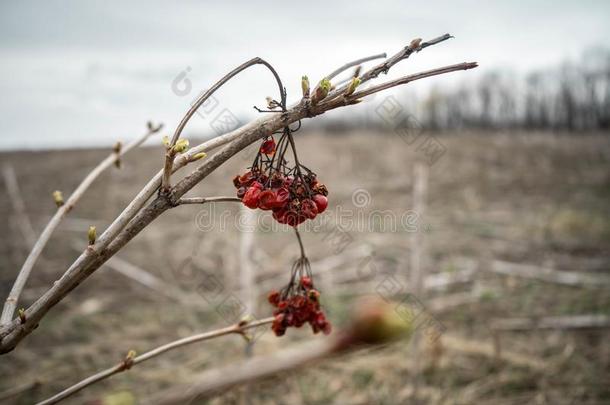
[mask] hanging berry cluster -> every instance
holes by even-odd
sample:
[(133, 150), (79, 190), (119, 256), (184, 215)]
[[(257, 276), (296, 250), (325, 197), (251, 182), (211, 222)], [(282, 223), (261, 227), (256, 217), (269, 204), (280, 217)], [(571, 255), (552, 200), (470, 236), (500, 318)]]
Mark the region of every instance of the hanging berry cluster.
[[(291, 128), (285, 127), (277, 145), (272, 135), (264, 139), (251, 167), (244, 174), (235, 176), (233, 183), (237, 190), (237, 197), (241, 199), (244, 205), (252, 209), (271, 210), (274, 218), (277, 222), (295, 227), (308, 219), (313, 219), (327, 208), (328, 202), (327, 198), (328, 192), (326, 186), (317, 180), (316, 174), (303, 165), (299, 163), (296, 151)], [(295, 162), (292, 168), (286, 159), (286, 153), (291, 148)]]
[(314, 288), (310, 266), (308, 259), (303, 256), (293, 264), (292, 275), (289, 284), (280, 291), (275, 290), (269, 293), (268, 297), (269, 303), (275, 307), (272, 329), (276, 336), (283, 336), (288, 327), (300, 327), (307, 323), (309, 323), (314, 333), (318, 333), (321, 331), (325, 334), (331, 333), (331, 326), (320, 306), (320, 292)]

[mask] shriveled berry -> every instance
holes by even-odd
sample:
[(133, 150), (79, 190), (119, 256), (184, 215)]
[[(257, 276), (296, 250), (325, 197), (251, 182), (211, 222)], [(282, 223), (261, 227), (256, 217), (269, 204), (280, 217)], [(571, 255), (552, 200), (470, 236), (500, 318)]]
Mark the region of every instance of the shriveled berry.
[(317, 216), (318, 212), (318, 210), (317, 206), (313, 200), (309, 199), (305, 199), (301, 201), (301, 213), (308, 219), (313, 219)]
[(321, 194), (324, 196), (328, 196), (328, 190), (326, 186), (322, 183), (318, 183), (311, 189), (316, 193)]
[(290, 193), (287, 188), (281, 187), (283, 188), (279, 188), (276, 192), (276, 196), (275, 205), (277, 207), (284, 207), (289, 202), (290, 198)]
[(252, 209), (256, 209), (258, 207), (259, 201), (259, 197), (261, 193), (261, 189), (253, 185), (248, 188), (242, 199), (242, 202), (248, 207)]
[(236, 175), (233, 179), (233, 183), (236, 188), (242, 187), (241, 186), (240, 175)]
[(252, 171), (248, 171), (239, 177), (239, 184), (242, 186), (250, 186), (253, 181), (255, 180), (255, 177)]
[(272, 190), (268, 189), (263, 191), (262, 191), (259, 196), (258, 208), (262, 209), (263, 210), (270, 210), (275, 206), (276, 200), (276, 193)]
[(260, 148), (260, 152), (266, 155), (271, 155), (275, 153), (276, 146), (275, 142), (273, 138), (272, 138), (265, 140), (262, 144)]
[(316, 290), (312, 288), (308, 292), (308, 297), (310, 300), (317, 301), (319, 300), (320, 295), (319, 291)]

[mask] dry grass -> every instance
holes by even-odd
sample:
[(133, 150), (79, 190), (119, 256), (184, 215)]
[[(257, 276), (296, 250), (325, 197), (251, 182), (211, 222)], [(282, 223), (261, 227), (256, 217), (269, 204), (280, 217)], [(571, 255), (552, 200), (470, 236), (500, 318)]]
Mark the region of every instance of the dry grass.
[[(424, 372), (416, 391), (413, 385), (413, 368), (407, 343), (353, 354), (253, 385), (248, 390), (254, 404), (370, 404), (402, 404), (417, 395), (425, 404), (601, 403), (610, 400), (609, 330), (504, 332), (499, 337), (502, 356), (496, 358), (489, 321), (503, 317), (598, 313), (610, 314), (610, 290), (584, 289), (494, 275), (485, 271), (486, 260), (497, 259), (593, 274), (609, 274), (610, 260), (610, 138), (596, 135), (572, 137), (530, 134), (497, 135), (469, 134), (440, 138), (448, 152), (431, 168), (428, 216), (418, 219), (428, 236), (431, 273), (460, 271), (458, 258), (465, 256), (481, 260), (480, 271), (474, 282), (430, 294), (424, 303), (455, 293), (473, 293), (473, 302), (447, 309), (436, 315), (447, 328), (442, 338), (424, 352)], [(223, 232), (202, 233), (194, 223), (200, 207), (179, 207), (158, 220), (119, 255), (173, 285), (194, 293), (200, 309), (187, 309), (104, 267), (47, 316), (38, 329), (13, 352), (0, 358), (0, 391), (40, 378), (44, 384), (19, 396), (15, 403), (28, 403), (47, 396), (97, 370), (118, 362), (130, 348), (142, 352), (164, 342), (228, 323), (215, 309), (221, 299), (229, 295), (237, 281), (239, 234), (231, 222)], [(331, 191), (331, 204), (366, 214), (379, 209), (401, 214), (410, 208), (413, 159), (422, 154), (396, 136), (360, 133), (347, 136), (312, 135), (296, 137), (303, 161), (318, 172)], [(75, 238), (85, 244), (88, 223), (104, 228), (161, 164), (161, 147), (140, 150), (125, 159), (123, 170), (109, 172), (100, 179), (70, 216), (86, 221), (66, 221), (46, 249), (26, 288), (27, 304), (56, 279), (75, 256), (70, 244)], [(76, 404), (105, 398), (107, 403), (129, 403), (166, 387), (191, 380), (198, 370), (243, 359), (243, 340), (234, 336), (177, 351), (86, 390), (66, 402)], [(106, 152), (94, 150), (2, 154), (2, 161), (14, 164), (30, 216), (38, 231), (54, 210), (50, 192), (59, 188), (66, 194)], [(351, 229), (352, 249), (367, 244), (373, 250), (376, 273), (368, 283), (333, 282), (333, 278), (322, 278), (327, 310), (335, 323), (340, 323), (350, 302), (360, 293), (373, 293), (387, 274), (406, 281), (409, 241), (407, 232), (375, 226), (372, 232)], [(23, 239), (11, 222), (11, 207), (4, 192), (0, 196), (0, 214), (4, 230), (0, 235), (0, 279), (4, 297), (26, 253)], [(291, 232), (260, 232), (256, 235), (258, 272), (288, 271), (298, 248)], [(197, 196), (232, 194), (231, 177), (249, 162), (240, 155), (196, 188)], [(324, 229), (304, 235), (310, 258), (314, 261), (337, 255)], [(265, 332), (255, 345), (256, 353), (272, 351), (295, 340), (310, 339), (309, 331), (294, 331), (280, 340)], [(216, 276), (226, 288), (215, 300), (197, 290), (203, 271)], [(371, 193), (371, 204), (357, 211), (352, 203), (352, 192), (361, 188)], [(242, 388), (223, 394), (210, 403), (239, 403), (245, 393)], [(357, 258), (329, 272), (338, 277), (363, 263)], [(194, 260), (195, 278), (177, 270), (189, 256)], [(270, 309), (261, 299), (257, 315), (266, 316)], [(237, 214), (237, 206), (217, 205), (216, 218), (224, 207)], [(287, 277), (271, 278), (279, 288)]]

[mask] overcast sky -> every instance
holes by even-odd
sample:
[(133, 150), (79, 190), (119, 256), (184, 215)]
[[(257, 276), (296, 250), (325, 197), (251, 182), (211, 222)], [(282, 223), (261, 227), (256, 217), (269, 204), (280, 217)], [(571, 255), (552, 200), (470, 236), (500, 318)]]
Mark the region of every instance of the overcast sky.
[[(443, 2), (369, 1), (358, 3), (353, 1), (293, 2), (295, 3), (259, 1), (198, 2), (22, 1), (0, 1), (0, 149), (109, 145), (118, 139), (127, 140), (141, 134), (148, 119), (164, 122), (169, 129), (173, 129), (197, 93), (229, 70), (251, 57), (260, 56), (275, 65), (294, 100), (298, 97), (301, 74), (308, 74), (311, 79), (319, 78), (349, 60), (381, 52), (394, 53), (416, 36), (427, 39), (449, 32), (457, 38), (422, 52), (395, 69), (393, 76), (465, 61), (479, 61), (481, 69), (430, 80), (441, 84), (464, 80), (465, 76), (500, 67), (521, 72), (553, 66), (566, 59), (577, 60), (585, 49), (594, 46), (607, 46), (610, 35), (610, 1), (500, 1), (490, 2), (455, 0)], [(252, 104), (263, 104), (265, 95), (274, 95), (275, 88), (270, 76), (261, 68), (253, 68), (218, 94), (218, 104), (244, 119), (254, 116)], [(200, 117), (188, 125), (187, 133), (213, 134), (208, 117)], [(430, 84), (416, 83), (399, 91), (424, 91)], [(193, 89), (178, 78), (184, 72)]]

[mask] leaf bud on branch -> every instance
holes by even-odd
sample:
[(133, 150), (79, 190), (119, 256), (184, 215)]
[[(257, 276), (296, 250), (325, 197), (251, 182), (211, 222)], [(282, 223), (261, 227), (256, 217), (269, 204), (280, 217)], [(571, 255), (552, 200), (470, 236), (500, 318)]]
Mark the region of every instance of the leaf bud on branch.
[(95, 244), (97, 235), (96, 228), (95, 226), (90, 226), (87, 233), (89, 246), (91, 246)]
[(57, 190), (52, 193), (53, 199), (55, 203), (58, 208), (64, 205), (64, 201), (62, 192), (58, 190)]

